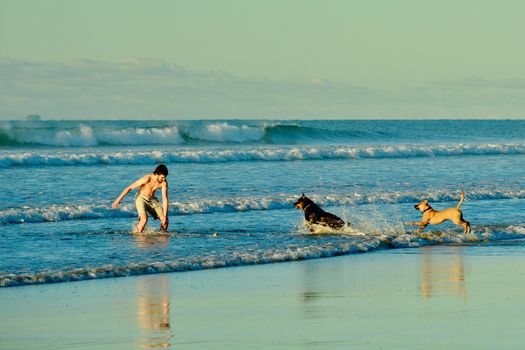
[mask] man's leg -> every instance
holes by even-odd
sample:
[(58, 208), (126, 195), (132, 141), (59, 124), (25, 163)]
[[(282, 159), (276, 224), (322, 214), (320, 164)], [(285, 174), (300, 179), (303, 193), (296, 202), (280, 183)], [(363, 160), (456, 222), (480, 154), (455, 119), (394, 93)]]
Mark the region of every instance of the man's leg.
[(139, 222), (136, 227), (137, 231), (137, 232), (142, 233), (146, 224), (147, 224), (148, 219), (146, 214), (141, 214), (139, 218)]
[(148, 220), (148, 219), (146, 211), (145, 202), (143, 196), (139, 194), (138, 193), (135, 200), (135, 204), (137, 209), (139, 220), (138, 225), (137, 223), (136, 229), (137, 233), (142, 233), (146, 224)]

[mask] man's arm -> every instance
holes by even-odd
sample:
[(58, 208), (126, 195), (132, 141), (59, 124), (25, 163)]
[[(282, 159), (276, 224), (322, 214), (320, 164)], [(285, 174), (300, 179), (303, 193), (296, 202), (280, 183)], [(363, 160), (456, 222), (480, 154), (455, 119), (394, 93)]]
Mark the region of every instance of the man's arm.
[(163, 211), (163, 215), (160, 219), (161, 223), (161, 229), (166, 230), (167, 230), (168, 222), (168, 215), (167, 217), (168, 209), (168, 196), (167, 194), (168, 190), (168, 186), (167, 182), (164, 182), (161, 189), (162, 193), (162, 200), (163, 204), (162, 205)]
[(121, 200), (132, 190), (145, 184), (149, 181), (149, 175), (145, 175), (145, 176), (131, 184), (131, 185), (125, 188), (119, 196), (113, 203), (112, 206), (113, 208), (117, 208), (120, 203)]
[(167, 181), (165, 181), (162, 187), (162, 193), (163, 209), (163, 213), (165, 217), (167, 217), (168, 209), (168, 204), (169, 206), (168, 199), (168, 185)]

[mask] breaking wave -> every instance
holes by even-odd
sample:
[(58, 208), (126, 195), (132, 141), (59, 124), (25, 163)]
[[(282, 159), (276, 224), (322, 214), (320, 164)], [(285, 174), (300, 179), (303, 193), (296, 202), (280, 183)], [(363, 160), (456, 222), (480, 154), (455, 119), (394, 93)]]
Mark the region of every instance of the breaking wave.
[(52, 146), (61, 147), (104, 146), (123, 146), (156, 145), (160, 144), (167, 145), (192, 145), (202, 143), (236, 144), (247, 143), (261, 143), (266, 144), (285, 143), (294, 143), (310, 139), (324, 139), (331, 133), (327, 130), (291, 124), (265, 123), (258, 125), (235, 125), (225, 122), (205, 123), (183, 126), (170, 125), (164, 126), (156, 126), (134, 127), (126, 126), (118, 127), (114, 125), (106, 126), (91, 123), (75, 124), (63, 122), (50, 125), (43, 122), (36, 122), (25, 125), (20, 125), (8, 123), (0, 124), (0, 146)]
[[(136, 211), (134, 205), (130, 204), (123, 205), (117, 209), (112, 209), (109, 203), (101, 205), (54, 205), (43, 207), (25, 207), (0, 210), (0, 225), (94, 219), (117, 217), (136, 217)], [(189, 202), (170, 202), (169, 215), (183, 215), (206, 214), (225, 212), (261, 211), (270, 210), (292, 209), (297, 196), (283, 196), (253, 197), (243, 197), (220, 200), (200, 200)], [(321, 206), (352, 206), (370, 204), (383, 204), (416, 203), (425, 198), (435, 203), (442, 202), (454, 202), (458, 200), (458, 193), (454, 190), (434, 190), (427, 192), (398, 192), (367, 194), (355, 193), (338, 196), (329, 195), (325, 196), (314, 195), (310, 198)], [(525, 199), (525, 189), (494, 190), (490, 189), (476, 189), (467, 191), (467, 200), (488, 200)]]
[(500, 143), (496, 144), (453, 144), (419, 145), (408, 144), (404, 145), (372, 146), (323, 146), (291, 147), (265, 147), (221, 148), (187, 148), (170, 151), (127, 151), (105, 152), (100, 151), (84, 152), (65, 151), (61, 152), (42, 151), (20, 152), (3, 152), (0, 156), (0, 168), (8, 168), (18, 166), (63, 166), (86, 165), (136, 165), (160, 163), (209, 163), (259, 161), (279, 161), (349, 159), (433, 157), (494, 155), (520, 155), (525, 154), (525, 143), (513, 143), (507, 144)]
[(77, 127), (65, 129), (46, 128), (42, 129), (0, 129), (0, 146), (21, 146), (25, 145), (58, 146), (62, 147), (81, 146), (116, 145), (147, 145), (170, 144), (174, 145), (184, 143), (176, 127), (150, 128), (131, 128), (94, 130), (91, 126), (81, 125)]
[(112, 146), (181, 145), (188, 146), (213, 144), (214, 145), (244, 144), (273, 145), (344, 144), (390, 142), (400, 143), (419, 142), (424, 143), (436, 141), (455, 143), (491, 142), (498, 140), (522, 142), (525, 124), (518, 120), (510, 121), (488, 120), (484, 121), (450, 120), (405, 121), (401, 120), (343, 120), (339, 121), (311, 120), (280, 121), (276, 120), (194, 120), (190, 121), (176, 120), (171, 121), (95, 120), (88, 121), (58, 120), (30, 120), (23, 121), (8, 121), (0, 122), (0, 147), (26, 148), (38, 146), (53, 147)]

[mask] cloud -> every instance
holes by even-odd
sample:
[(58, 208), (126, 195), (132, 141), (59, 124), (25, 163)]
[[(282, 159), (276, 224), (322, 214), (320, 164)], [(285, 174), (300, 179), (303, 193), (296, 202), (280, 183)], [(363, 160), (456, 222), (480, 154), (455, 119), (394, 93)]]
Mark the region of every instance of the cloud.
[(35, 62), (11, 59), (0, 59), (0, 118), (11, 119), (22, 117), (28, 114), (39, 114), (46, 118), (151, 118), (155, 119), (174, 118), (184, 119), (201, 118), (333, 118), (344, 117), (348, 118), (463, 117), (523, 117), (525, 109), (525, 80), (495, 81), (475, 79), (400, 86), (396, 89), (374, 88), (359, 86), (350, 83), (329, 81), (318, 77), (297, 81), (280, 81), (267, 79), (263, 77), (239, 77), (223, 72), (215, 72), (190, 70), (178, 65), (155, 59), (133, 58), (114, 62), (91, 60), (78, 60), (67, 62)]

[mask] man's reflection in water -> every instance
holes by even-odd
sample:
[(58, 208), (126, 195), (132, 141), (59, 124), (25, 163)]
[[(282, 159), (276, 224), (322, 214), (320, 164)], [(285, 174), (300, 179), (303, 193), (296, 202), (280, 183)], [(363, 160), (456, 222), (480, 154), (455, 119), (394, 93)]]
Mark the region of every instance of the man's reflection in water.
[[(169, 286), (169, 280), (167, 275), (160, 274), (138, 279), (138, 287), (137, 314), (138, 322), (142, 335), (140, 343), (141, 347), (150, 349), (153, 348), (170, 348), (173, 335), (171, 328), (170, 319)], [(146, 249), (158, 247), (164, 247), (168, 245), (169, 240), (169, 236), (137, 236), (136, 240), (139, 247)]]
[(137, 315), (139, 326), (142, 332), (141, 346), (144, 348), (170, 348), (173, 335), (171, 330), (170, 319), (169, 286), (167, 275), (159, 275), (157, 276), (148, 276), (151, 278), (144, 278), (139, 280), (139, 294)]
[(461, 297), (466, 301), (467, 295), (465, 281), (465, 271), (463, 257), (463, 252), (461, 247), (453, 248), (453, 254), (437, 254), (433, 252), (434, 247), (423, 247), (422, 262), (421, 290), (423, 298), (427, 299), (433, 296), (440, 294), (451, 295)]

